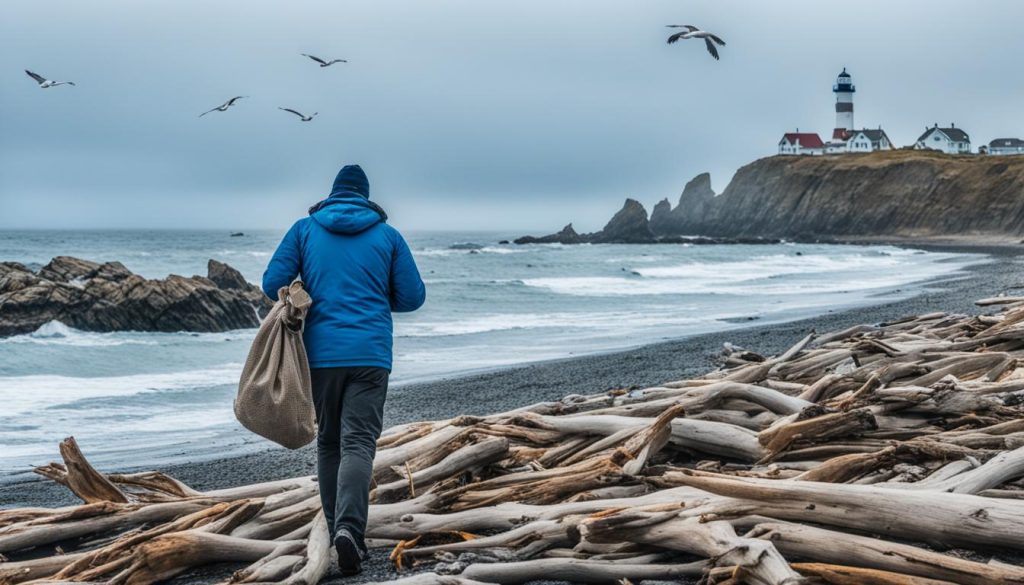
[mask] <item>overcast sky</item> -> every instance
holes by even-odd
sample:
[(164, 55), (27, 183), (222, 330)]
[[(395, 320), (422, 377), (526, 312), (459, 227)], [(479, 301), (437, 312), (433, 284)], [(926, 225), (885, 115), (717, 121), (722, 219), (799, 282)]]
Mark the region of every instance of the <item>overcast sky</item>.
[[(708, 170), (720, 192), (738, 167), (774, 152), (782, 132), (796, 128), (828, 135), (834, 125), (832, 82), (845, 65), (854, 77), (856, 125), (885, 128), (897, 145), (909, 144), (932, 122), (963, 126), (976, 145), (1001, 136), (1024, 136), (1024, 78), (1019, 63), (1024, 51), (1024, 1), (803, 1), (443, 0), (375, 1), (5, 0), (0, 11), (0, 228), (100, 227), (286, 227), (327, 192), (339, 165), (360, 162), (371, 177), (372, 198), (388, 209), (394, 224), (409, 229), (508, 229), (548, 232), (572, 220), (582, 230), (598, 229), (627, 196), (637, 198), (649, 208), (662, 197), (675, 201), (687, 179)], [(666, 46), (669, 23), (694, 24), (720, 34), (728, 43), (716, 63), (697, 40)], [(25, 68), (79, 85), (41, 90), (22, 72)], [(302, 51), (351, 61), (324, 70), (299, 55)], [(227, 112), (196, 116), (237, 94), (252, 96)], [(312, 123), (301, 123), (278, 105), (321, 114)]]

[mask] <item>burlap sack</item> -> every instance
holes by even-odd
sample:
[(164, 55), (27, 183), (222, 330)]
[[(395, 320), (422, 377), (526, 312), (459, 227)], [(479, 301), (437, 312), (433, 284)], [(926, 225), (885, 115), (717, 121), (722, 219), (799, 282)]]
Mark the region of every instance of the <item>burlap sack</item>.
[(312, 398), (309, 366), (302, 336), (305, 317), (312, 300), (299, 281), (278, 290), (279, 299), (262, 323), (253, 342), (240, 378), (238, 393), (234, 403), (235, 416), (247, 429), (290, 449), (296, 449), (310, 443), (316, 436), (315, 414)]

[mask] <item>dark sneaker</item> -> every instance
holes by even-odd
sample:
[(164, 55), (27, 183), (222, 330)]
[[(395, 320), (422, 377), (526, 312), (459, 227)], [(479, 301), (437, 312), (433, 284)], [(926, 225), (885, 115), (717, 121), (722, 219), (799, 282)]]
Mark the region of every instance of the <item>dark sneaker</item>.
[(361, 567), (362, 553), (354, 538), (348, 530), (344, 529), (339, 529), (333, 543), (338, 557), (339, 568), (343, 576), (352, 576), (361, 573), (362, 569)]

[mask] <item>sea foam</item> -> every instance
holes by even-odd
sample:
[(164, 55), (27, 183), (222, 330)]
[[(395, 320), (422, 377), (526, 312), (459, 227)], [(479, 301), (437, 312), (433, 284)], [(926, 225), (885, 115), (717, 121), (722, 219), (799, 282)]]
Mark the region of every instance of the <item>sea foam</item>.
[(50, 375), (13, 376), (0, 378), (0, 387), (3, 391), (4, 407), (0, 420), (40, 409), (66, 405), (86, 399), (120, 397), (174, 390), (207, 388), (229, 384), (237, 384), (242, 367), (242, 363), (226, 363), (214, 367), (173, 372), (102, 377), (77, 377)]

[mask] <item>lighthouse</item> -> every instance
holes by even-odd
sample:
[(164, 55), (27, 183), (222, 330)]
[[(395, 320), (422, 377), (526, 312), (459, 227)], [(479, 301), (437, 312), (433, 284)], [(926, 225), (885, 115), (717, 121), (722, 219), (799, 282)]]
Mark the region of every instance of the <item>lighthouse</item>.
[(852, 82), (852, 78), (845, 69), (838, 75), (836, 83), (833, 88), (833, 91), (836, 95), (836, 103), (835, 107), (836, 115), (836, 124), (833, 136), (834, 139), (845, 140), (854, 127), (853, 95), (855, 91), (855, 87)]
[[(837, 77), (833, 90), (836, 96), (835, 110), (836, 114), (836, 122), (831, 139), (826, 142), (822, 141), (817, 133), (787, 132), (777, 144), (779, 155), (811, 155), (870, 152), (894, 149), (893, 144), (880, 125), (875, 129), (864, 128), (857, 131), (854, 126), (853, 94), (856, 90), (851, 77), (845, 67)], [(958, 132), (963, 135), (963, 142), (969, 153), (969, 139), (962, 131), (951, 128), (941, 129), (945, 136), (952, 136)], [(919, 141), (919, 147), (935, 148), (937, 138), (926, 144), (921, 143), (929, 134), (925, 134)]]

